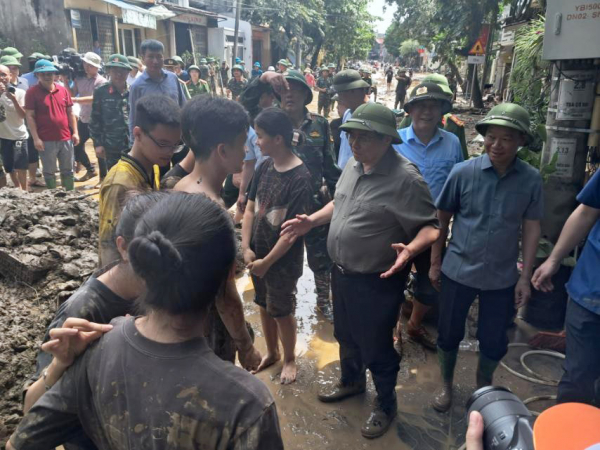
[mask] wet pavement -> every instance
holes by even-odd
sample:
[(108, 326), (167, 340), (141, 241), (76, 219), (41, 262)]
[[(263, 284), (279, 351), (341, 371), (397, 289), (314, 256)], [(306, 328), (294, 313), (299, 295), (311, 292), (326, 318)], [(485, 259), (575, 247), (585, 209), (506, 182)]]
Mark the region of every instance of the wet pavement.
[[(397, 388), (399, 411), (394, 425), (386, 435), (373, 441), (365, 440), (360, 433), (360, 428), (370, 412), (375, 395), (374, 387), (368, 373), (368, 389), (366, 394), (332, 404), (323, 404), (317, 400), (317, 392), (337, 382), (339, 375), (339, 348), (333, 336), (333, 327), (315, 312), (316, 297), (312, 272), (306, 267), (298, 285), (298, 304), (296, 313), (298, 324), (298, 340), (296, 352), (299, 371), (296, 383), (284, 386), (279, 383), (279, 376), (282, 366), (280, 362), (256, 375), (268, 386), (276, 400), (285, 447), (290, 450), (304, 450), (308, 448), (341, 449), (457, 449), (463, 444), (465, 431), (465, 405), (475, 386), (476, 353), (471, 351), (460, 352), (456, 373), (455, 400), (452, 410), (444, 414), (436, 413), (429, 404), (440, 379), (435, 353), (424, 349), (419, 345), (408, 341), (404, 335), (403, 354)], [(508, 387), (522, 399), (534, 396), (555, 394), (555, 388), (534, 384), (516, 377), (500, 367), (496, 372), (495, 385)], [(258, 307), (253, 303), (254, 290), (250, 278), (244, 273), (237, 281), (238, 289), (243, 296), (246, 318), (255, 330), (257, 347), (262, 352), (266, 351), (261, 329)], [(531, 368), (552, 378), (560, 377), (560, 361), (544, 356), (533, 356), (527, 359)], [(517, 318), (517, 325), (511, 329), (511, 342), (526, 342), (536, 331)], [(524, 371), (519, 362), (519, 357), (526, 349), (510, 349), (505, 362), (520, 373)], [(552, 405), (552, 401), (541, 401), (531, 405), (531, 409), (540, 411)], [(434, 327), (429, 323), (429, 330), (435, 333)]]

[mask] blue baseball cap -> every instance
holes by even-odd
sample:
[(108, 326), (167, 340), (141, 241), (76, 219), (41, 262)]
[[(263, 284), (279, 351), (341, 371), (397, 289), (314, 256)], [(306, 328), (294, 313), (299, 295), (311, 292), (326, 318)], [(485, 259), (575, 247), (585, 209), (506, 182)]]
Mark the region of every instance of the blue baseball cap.
[(42, 59), (37, 61), (34, 67), (34, 73), (53, 72), (58, 72), (58, 70), (51, 62), (44, 59)]
[(242, 60), (238, 57), (236, 57), (236, 63), (240, 63), (241, 61)]
[(257, 62), (254, 63), (254, 66), (259, 67), (261, 67), (261, 63), (257, 61)]

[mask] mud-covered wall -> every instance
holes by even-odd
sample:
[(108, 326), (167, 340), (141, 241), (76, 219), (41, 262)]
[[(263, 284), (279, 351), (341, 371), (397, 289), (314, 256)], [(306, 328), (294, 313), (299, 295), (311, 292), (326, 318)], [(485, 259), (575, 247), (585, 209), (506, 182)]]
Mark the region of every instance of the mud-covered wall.
[[(72, 46), (72, 32), (65, 13), (63, 0), (0, 0), (0, 37), (3, 43), (17, 48), (26, 56), (35, 51), (43, 51), (48, 54), (58, 54), (62, 49)], [(23, 65), (23, 72), (27, 71), (27, 62), (25, 57), (22, 61)]]

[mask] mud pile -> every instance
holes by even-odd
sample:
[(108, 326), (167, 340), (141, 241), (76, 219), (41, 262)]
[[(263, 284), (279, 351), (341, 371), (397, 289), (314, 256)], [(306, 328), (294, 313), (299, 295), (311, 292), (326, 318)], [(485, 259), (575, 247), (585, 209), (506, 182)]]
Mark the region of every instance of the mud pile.
[(46, 328), (52, 319), (59, 304), (70, 296), (97, 267), (98, 217), (98, 205), (78, 192), (46, 191), (39, 193), (27, 193), (14, 189), (0, 189), (0, 330), (0, 449), (20, 420), (22, 407), (22, 386), (34, 369), (35, 354), (40, 346)]

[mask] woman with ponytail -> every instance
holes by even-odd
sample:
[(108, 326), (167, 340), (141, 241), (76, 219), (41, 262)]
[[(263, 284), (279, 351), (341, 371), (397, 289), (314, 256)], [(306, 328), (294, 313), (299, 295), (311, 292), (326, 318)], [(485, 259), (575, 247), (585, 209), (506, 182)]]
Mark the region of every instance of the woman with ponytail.
[(128, 248), (128, 255), (135, 274), (144, 281), (146, 289), (136, 302), (143, 316), (119, 318), (112, 321), (113, 329), (91, 345), (64, 374), (62, 378), (43, 395), (24, 418), (9, 444), (8, 449), (52, 449), (66, 441), (77, 426), (81, 426), (97, 448), (102, 450), (141, 449), (249, 449), (283, 449), (274, 399), (261, 381), (234, 365), (223, 361), (214, 354), (206, 342), (204, 326), (207, 311), (223, 290), (233, 269), (236, 247), (232, 222), (226, 211), (205, 196), (174, 192), (144, 214), (137, 224), (134, 237)]

